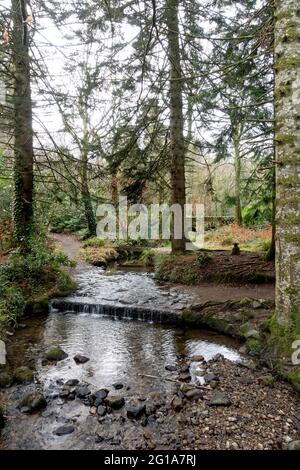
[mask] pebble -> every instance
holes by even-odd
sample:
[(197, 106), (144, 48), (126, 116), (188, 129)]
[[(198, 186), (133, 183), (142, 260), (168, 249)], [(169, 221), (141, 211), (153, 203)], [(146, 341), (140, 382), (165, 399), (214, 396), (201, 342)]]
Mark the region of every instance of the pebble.
[(54, 434), (58, 436), (61, 436), (68, 435), (74, 432), (75, 430), (74, 426), (70, 425), (66, 426), (62, 426), (56, 429), (53, 433)]

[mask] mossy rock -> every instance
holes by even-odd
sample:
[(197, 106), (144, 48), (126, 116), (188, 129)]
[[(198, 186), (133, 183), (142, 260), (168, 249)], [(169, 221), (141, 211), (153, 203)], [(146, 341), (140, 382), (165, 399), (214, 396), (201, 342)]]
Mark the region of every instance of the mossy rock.
[(258, 379), (261, 384), (266, 386), (273, 387), (275, 382), (274, 377), (270, 374), (265, 374), (267, 375), (260, 376)]
[(42, 409), (46, 407), (47, 403), (45, 398), (42, 393), (38, 392), (31, 392), (24, 396), (19, 404), (19, 407), (22, 412), (27, 413), (33, 413)]
[(50, 347), (46, 352), (45, 357), (47, 361), (52, 362), (58, 362), (63, 360), (67, 358), (69, 356), (59, 347)]
[(14, 372), (14, 378), (17, 383), (28, 383), (32, 382), (34, 377), (34, 373), (32, 370), (25, 366), (24, 366), (17, 368)]
[(248, 305), (250, 305), (253, 301), (252, 299), (248, 298), (242, 298), (239, 302), (239, 304), (243, 306)]
[(185, 323), (190, 326), (197, 326), (199, 327), (204, 326), (203, 322), (200, 316), (196, 313), (190, 309), (186, 308), (188, 309), (184, 309), (182, 313), (182, 318), (184, 322)]
[(253, 355), (254, 356), (258, 356), (260, 355), (262, 350), (262, 346), (260, 340), (258, 339), (252, 338), (248, 338), (246, 343), (249, 354)]
[(196, 312), (190, 309), (184, 309), (182, 315), (182, 319), (185, 324), (192, 327), (206, 327), (219, 332), (232, 336), (238, 336), (235, 326), (226, 319), (216, 317), (218, 316), (210, 315), (206, 314), (206, 315)]
[(7, 372), (3, 372), (5, 371), (1, 372), (0, 373), (0, 389), (6, 388), (10, 387), (13, 381), (13, 377)]

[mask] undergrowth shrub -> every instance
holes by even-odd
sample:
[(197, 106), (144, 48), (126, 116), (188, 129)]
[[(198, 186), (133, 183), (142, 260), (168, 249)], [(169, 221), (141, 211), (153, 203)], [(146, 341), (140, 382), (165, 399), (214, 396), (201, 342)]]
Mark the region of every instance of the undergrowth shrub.
[(66, 255), (54, 249), (46, 243), (45, 239), (35, 239), (29, 242), (30, 249), (27, 254), (22, 253), (18, 250), (12, 253), (8, 262), (0, 266), (0, 335), (7, 324), (15, 324), (24, 313), (27, 302), (46, 293), (56, 292), (72, 285), (69, 276), (62, 270), (62, 266), (70, 266), (70, 263)]
[(105, 241), (104, 240), (97, 237), (93, 237), (84, 241), (83, 246), (86, 247), (103, 247), (105, 245)]

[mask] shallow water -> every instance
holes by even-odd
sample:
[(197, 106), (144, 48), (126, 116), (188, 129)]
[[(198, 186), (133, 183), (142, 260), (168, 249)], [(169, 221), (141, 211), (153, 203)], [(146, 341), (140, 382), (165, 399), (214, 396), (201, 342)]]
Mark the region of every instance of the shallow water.
[(151, 308), (176, 311), (184, 308), (191, 304), (191, 296), (180, 291), (171, 285), (159, 283), (155, 281), (153, 273), (145, 272), (134, 272), (127, 269), (105, 271), (101, 268), (94, 267), (80, 272), (75, 276), (78, 286), (76, 293), (66, 298), (71, 302), (79, 302), (87, 304), (91, 303), (101, 305), (128, 306), (133, 306), (147, 309)]
[[(53, 368), (41, 369), (41, 378), (47, 381), (60, 378), (74, 378), (92, 383), (96, 387), (109, 387), (115, 382), (124, 381), (127, 386), (134, 387), (136, 392), (147, 393), (150, 387), (168, 389), (170, 382), (163, 380), (170, 375), (165, 369), (165, 365), (176, 363), (178, 357), (184, 355), (188, 358), (194, 355), (203, 355), (206, 361), (218, 353), (234, 361), (240, 359), (236, 342), (217, 334), (198, 330), (182, 329), (156, 324), (150, 321), (130, 321), (130, 315), (136, 308), (140, 312), (146, 311), (147, 315), (139, 317), (148, 320), (152, 320), (151, 309), (172, 313), (186, 307), (191, 299), (189, 295), (178, 291), (172, 285), (157, 283), (151, 273), (127, 271), (105, 271), (100, 268), (92, 268), (80, 272), (77, 276), (78, 290), (66, 299), (66, 306), (71, 308), (75, 302), (77, 306), (76, 313), (67, 311), (59, 312), (53, 309), (46, 323), (43, 342), (45, 348), (58, 343), (70, 356)], [(101, 315), (102, 306), (116, 307), (125, 306), (127, 319)], [(82, 354), (90, 358), (89, 362), (82, 366), (77, 366), (72, 358), (77, 354)], [(140, 375), (158, 376), (157, 380), (144, 378)]]
[[(61, 378), (65, 379), (74, 378), (91, 383), (96, 387), (109, 387), (115, 382), (122, 382), (139, 393), (146, 393), (151, 387), (168, 388), (169, 382), (163, 383), (166, 377), (170, 377), (170, 373), (165, 370), (166, 365), (176, 363), (178, 357), (184, 355), (187, 359), (194, 355), (203, 355), (207, 361), (219, 352), (227, 358), (235, 361), (240, 359), (235, 342), (214, 333), (197, 330), (183, 330), (160, 325), (122, 320), (115, 320), (94, 314), (87, 314), (59, 313), (53, 312), (46, 322), (43, 342), (45, 348), (54, 344), (59, 344), (70, 357), (53, 367), (40, 369), (40, 377), (47, 382)], [(82, 354), (90, 358), (89, 362), (83, 365), (77, 366), (72, 358), (77, 354)], [(161, 380), (145, 379), (140, 376), (147, 375), (157, 376)]]
[[(239, 343), (221, 335), (211, 332), (181, 328), (147, 322), (116, 318), (86, 311), (86, 304), (102, 305), (108, 302), (110, 306), (119, 305), (126, 301), (129, 309), (134, 309), (137, 304), (140, 309), (162, 309), (168, 312), (178, 312), (178, 305), (186, 306), (190, 296), (178, 292), (171, 286), (157, 284), (149, 273), (119, 272), (104, 272), (99, 268), (85, 270), (77, 275), (78, 291), (67, 299), (67, 304), (76, 301), (80, 308), (76, 312), (52, 310), (47, 317), (34, 318), (26, 320), (27, 328), (18, 331), (9, 348), (9, 363), (12, 368), (33, 361), (36, 367), (36, 382), (46, 396), (48, 403), (46, 415), (42, 412), (29, 416), (21, 414), (16, 405), (22, 395), (29, 390), (26, 386), (13, 387), (9, 393), (8, 399), (10, 403), (8, 410), (10, 418), (3, 434), (3, 447), (14, 449), (61, 449), (76, 448), (89, 449), (95, 446), (94, 436), (97, 425), (97, 419), (89, 415), (89, 407), (84, 406), (81, 400), (65, 401), (59, 397), (63, 383), (70, 379), (77, 379), (83, 384), (87, 384), (92, 391), (105, 387), (114, 395), (123, 395), (127, 404), (137, 399), (143, 400), (158, 392), (170, 400), (174, 391), (178, 388), (178, 376), (176, 372), (169, 372), (164, 368), (169, 364), (181, 366), (189, 361), (193, 355), (202, 355), (207, 360), (220, 353), (233, 362), (242, 359), (238, 351)], [(56, 364), (42, 365), (42, 359), (47, 348), (59, 345), (69, 355), (66, 359)], [(55, 436), (53, 432), (60, 424), (76, 423), (76, 432), (63, 438)], [(190, 372), (193, 382), (201, 383), (201, 364), (192, 362)], [(86, 364), (77, 365), (74, 360), (75, 354), (82, 354), (90, 359)], [(112, 385), (117, 382), (123, 384), (122, 390), (116, 391)]]

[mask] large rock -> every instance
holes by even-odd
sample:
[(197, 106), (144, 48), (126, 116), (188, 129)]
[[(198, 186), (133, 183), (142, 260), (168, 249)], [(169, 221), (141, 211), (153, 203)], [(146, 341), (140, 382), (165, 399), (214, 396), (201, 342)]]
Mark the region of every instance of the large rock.
[(74, 359), (74, 360), (77, 365), (82, 364), (83, 364), (87, 363), (90, 359), (85, 356), (78, 354), (76, 355), (75, 355), (73, 359)]
[(191, 380), (191, 376), (189, 372), (185, 373), (183, 373), (178, 376), (179, 381), (184, 382), (189, 382)]
[(58, 435), (56, 436), (61, 436), (68, 435), (74, 432), (75, 428), (73, 427), (75, 426), (69, 425), (65, 426), (62, 426), (56, 429), (53, 434)]
[(78, 387), (76, 390), (76, 396), (79, 398), (85, 398), (91, 394), (91, 393), (90, 389), (86, 386), (81, 386), (83, 387)]
[(254, 329), (251, 329), (247, 331), (246, 332), (244, 335), (246, 339), (258, 339), (256, 340), (260, 339), (260, 335), (259, 331), (258, 331)]
[(67, 358), (68, 356), (61, 348), (56, 346), (57, 347), (52, 347), (47, 350), (45, 354), (45, 359), (46, 357), (47, 361), (54, 362), (58, 362), (63, 360)]
[(194, 386), (190, 384), (189, 384), (184, 383), (180, 385), (180, 391), (185, 394), (190, 390), (193, 390), (194, 388)]
[(203, 376), (203, 377), (205, 381), (205, 383), (210, 383), (212, 381), (217, 381), (220, 379), (213, 373), (208, 373)]
[(119, 409), (123, 407), (125, 403), (125, 401), (123, 397), (117, 396), (110, 396), (106, 398), (105, 399), (104, 401), (106, 405), (113, 409)]
[(92, 394), (92, 397), (94, 401), (94, 405), (98, 407), (98, 406), (102, 404), (104, 399), (108, 396), (109, 392), (107, 389), (100, 389)]
[(203, 394), (201, 390), (196, 388), (189, 390), (185, 393), (186, 398), (190, 399), (191, 400), (196, 400), (201, 399), (203, 398)]
[(65, 384), (65, 386), (69, 387), (73, 387), (78, 385), (79, 384), (79, 380), (75, 379), (72, 379), (68, 380)]
[(116, 383), (114, 383), (113, 386), (115, 389), (116, 390), (120, 390), (124, 388), (124, 385), (122, 383), (118, 382)]
[(39, 392), (32, 392), (25, 395), (20, 402), (18, 406), (21, 411), (25, 413), (33, 413), (42, 409), (46, 407), (47, 403), (45, 398), (43, 394)]
[(212, 396), (212, 397), (208, 403), (209, 406), (222, 406), (227, 407), (231, 405), (231, 402), (225, 394), (225, 393), (218, 391), (216, 391)]
[(24, 366), (17, 368), (14, 372), (14, 378), (17, 383), (28, 383), (32, 382), (34, 377), (34, 373), (32, 370), (25, 366)]
[(102, 417), (106, 415), (107, 411), (106, 407), (105, 407), (101, 405), (97, 407), (97, 412), (98, 416)]
[(145, 404), (138, 404), (136, 405), (129, 405), (127, 408), (127, 417), (129, 418), (136, 419), (140, 417), (145, 413), (146, 409), (146, 408)]
[(204, 361), (204, 357), (201, 355), (195, 355), (191, 357), (191, 362), (200, 362)]
[(0, 388), (6, 388), (10, 387), (13, 381), (13, 377), (7, 372), (0, 372)]

